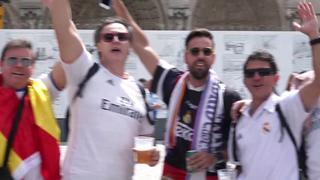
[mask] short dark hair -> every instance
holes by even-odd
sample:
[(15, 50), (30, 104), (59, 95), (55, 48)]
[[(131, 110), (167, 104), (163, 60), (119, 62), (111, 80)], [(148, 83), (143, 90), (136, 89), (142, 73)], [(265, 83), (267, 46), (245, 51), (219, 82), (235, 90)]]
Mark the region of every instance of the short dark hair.
[(100, 34), (104, 27), (110, 24), (117, 23), (124, 25), (128, 31), (129, 35), (129, 40), (131, 40), (132, 34), (132, 28), (130, 24), (125, 20), (119, 17), (107, 17), (109, 18), (105, 19), (103, 23), (98, 26), (94, 33), (94, 41), (96, 46), (97, 44), (100, 40)]
[(215, 45), (213, 36), (208, 29), (202, 28), (198, 28), (193, 30), (188, 34), (187, 38), (186, 36), (185, 45), (186, 49), (189, 43), (193, 38), (200, 37), (206, 37), (208, 38), (212, 41), (213, 45), (214, 48), (214, 44)]
[[(1, 61), (5, 60), (4, 59), (4, 57), (7, 51), (11, 49), (22, 48), (26, 48), (32, 50), (33, 46), (32, 48), (32, 43), (30, 41), (23, 39), (13, 39), (6, 43), (2, 51), (1, 56)], [(34, 58), (36, 57), (31, 57)]]
[(255, 51), (247, 57), (246, 62), (245, 62), (243, 67), (243, 71), (245, 71), (247, 66), (249, 62), (254, 61), (260, 61), (267, 62), (270, 66), (274, 73), (276, 73), (278, 72), (278, 68), (276, 64), (274, 56), (270, 53), (264, 50), (259, 50)]

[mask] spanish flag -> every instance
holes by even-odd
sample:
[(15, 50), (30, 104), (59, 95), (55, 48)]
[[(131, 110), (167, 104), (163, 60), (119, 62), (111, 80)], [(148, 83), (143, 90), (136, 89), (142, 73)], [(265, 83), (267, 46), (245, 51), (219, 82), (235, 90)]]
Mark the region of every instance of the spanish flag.
[[(60, 129), (54, 116), (51, 104), (51, 100), (46, 87), (41, 81), (30, 80), (28, 87), (28, 95), (24, 100), (25, 103), (20, 122), (10, 154), (9, 161), (9, 166), (12, 174), (15, 179), (22, 179), (32, 171), (39, 171), (43, 179), (48, 180), (59, 180), (60, 176), (59, 157), (60, 159), (59, 146)], [(0, 165), (2, 165), (4, 156), (5, 148), (7, 143), (7, 139), (11, 129), (13, 119), (17, 110), (19, 100), (14, 89), (6, 88), (0, 86)], [(2, 84), (2, 80), (0, 76), (0, 84)]]

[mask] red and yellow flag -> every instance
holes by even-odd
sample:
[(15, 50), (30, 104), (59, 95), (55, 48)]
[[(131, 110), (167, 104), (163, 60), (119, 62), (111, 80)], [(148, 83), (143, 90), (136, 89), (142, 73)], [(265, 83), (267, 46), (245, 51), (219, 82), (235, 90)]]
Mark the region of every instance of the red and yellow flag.
[[(28, 169), (32, 169), (33, 164), (40, 164), (42, 176), (46, 180), (60, 180), (60, 166), (59, 159), (60, 161), (59, 143), (60, 131), (52, 110), (51, 100), (46, 87), (41, 81), (31, 80), (28, 86), (28, 95), (25, 99), (25, 104), (19, 126), (12, 149), (10, 153), (9, 164), (10, 169), (12, 172), (13, 176), (19, 179), (23, 178)], [(3, 155), (5, 150), (5, 146), (12, 124), (13, 118), (16, 112), (19, 101), (14, 90), (0, 86), (0, 163), (3, 163)]]

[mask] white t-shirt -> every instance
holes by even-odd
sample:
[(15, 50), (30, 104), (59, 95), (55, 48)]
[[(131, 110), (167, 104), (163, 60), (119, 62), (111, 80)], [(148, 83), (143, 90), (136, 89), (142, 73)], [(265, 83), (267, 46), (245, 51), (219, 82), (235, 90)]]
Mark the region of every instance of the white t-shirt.
[[(320, 180), (320, 128), (320, 101), (319, 99), (318, 104), (312, 112), (311, 117), (311, 126), (310, 129), (306, 129), (305, 140), (305, 149), (307, 157), (306, 161), (307, 169), (307, 173), (309, 180)], [(289, 91), (286, 91), (282, 94), (285, 95), (289, 93)], [(309, 124), (310, 122), (306, 122)]]
[(48, 89), (52, 102), (53, 103), (57, 98), (61, 92), (56, 86), (54, 82), (53, 82), (54, 80), (52, 78), (50, 73), (48, 74), (41, 74), (38, 79), (39, 79), (45, 84)]
[(308, 178), (311, 180), (320, 180), (320, 100), (317, 107), (313, 110), (312, 115), (312, 123), (311, 127), (306, 135), (306, 149), (307, 157), (308, 157), (306, 162), (307, 164), (307, 168)]
[(301, 136), (304, 120), (309, 114), (305, 111), (299, 95), (298, 91), (279, 97), (273, 94), (262, 104), (259, 107), (251, 117), (249, 113), (250, 104), (245, 110), (237, 125), (236, 130), (237, 153), (240, 163), (242, 166), (242, 171), (237, 180), (298, 180), (298, 167), (296, 151), (292, 142), (286, 130), (281, 128), (281, 123), (275, 108), (276, 103), (280, 102), (281, 109), (293, 133), (298, 145), (301, 145)]
[[(68, 141), (68, 148), (63, 167), (63, 179), (72, 180), (86, 180), (90, 179), (98, 180), (117, 179), (122, 180), (131, 179), (133, 172), (133, 151), (134, 137), (142, 134), (151, 134), (154, 128), (150, 125), (145, 117), (146, 112), (144, 101), (136, 82), (133, 78), (126, 79), (122, 79), (112, 74), (104, 67), (100, 65), (100, 69), (90, 79), (83, 90), (83, 96), (75, 100), (71, 106), (71, 115), (70, 124), (71, 130)], [(88, 70), (93, 64), (92, 56), (85, 50), (80, 57), (72, 64), (62, 64), (66, 73), (68, 83), (67, 88), (68, 97), (70, 101), (78, 87)]]

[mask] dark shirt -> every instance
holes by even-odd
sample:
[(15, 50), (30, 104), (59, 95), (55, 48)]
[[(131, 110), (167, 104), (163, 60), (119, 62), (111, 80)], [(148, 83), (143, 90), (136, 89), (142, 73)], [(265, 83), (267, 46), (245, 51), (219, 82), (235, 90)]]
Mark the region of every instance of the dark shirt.
[[(186, 168), (186, 151), (191, 150), (191, 146), (193, 134), (194, 123), (196, 116), (198, 106), (200, 102), (201, 97), (203, 90), (198, 90), (190, 89), (187, 85), (186, 91), (181, 104), (179, 114), (176, 131), (176, 144), (175, 148), (171, 149), (167, 149), (167, 153), (166, 155), (165, 162), (177, 168), (185, 170)], [(162, 66), (158, 66), (154, 75), (151, 88), (152, 92), (158, 93), (157, 89), (162, 87), (161, 91), (163, 96), (163, 100), (168, 106), (170, 101), (171, 95), (174, 88), (179, 79), (184, 72), (179, 70), (175, 68), (171, 69), (165, 74), (165, 70)], [(221, 148), (225, 149), (227, 144), (228, 137), (230, 124), (231, 121), (229, 109), (227, 113), (222, 113), (220, 118), (223, 118), (221, 132), (223, 135), (223, 141), (225, 142)], [(226, 91), (232, 100), (233, 103), (241, 98), (238, 93), (232, 90), (227, 89)], [(164, 74), (165, 76), (164, 80), (160, 82), (162, 78), (161, 78)]]

